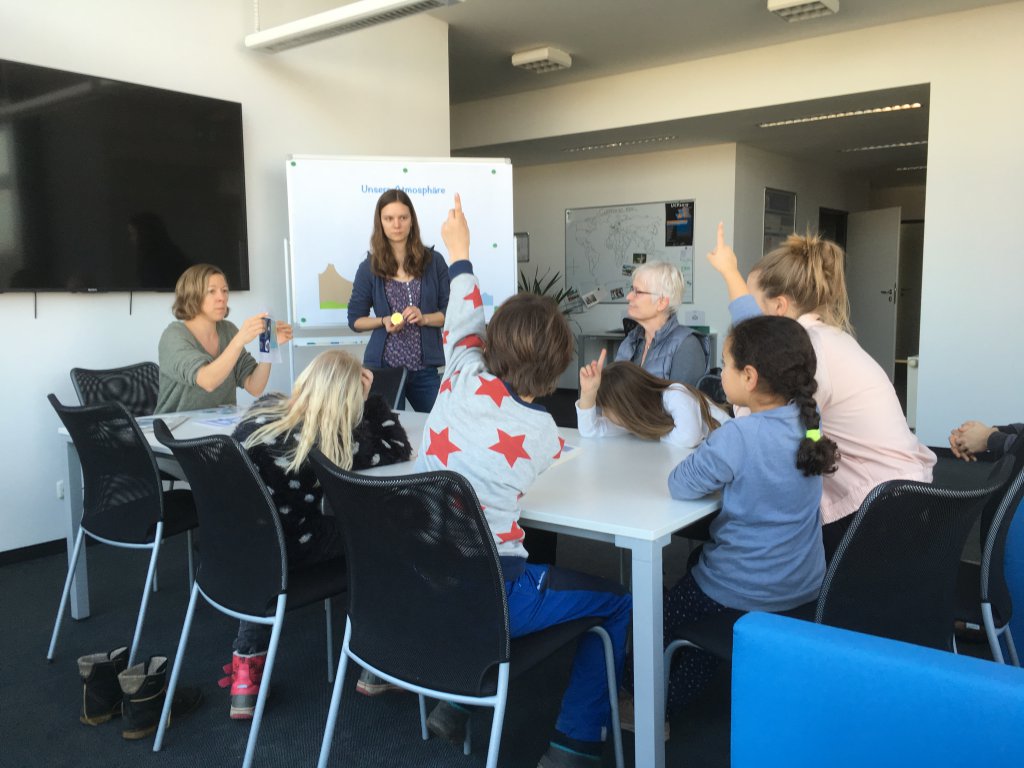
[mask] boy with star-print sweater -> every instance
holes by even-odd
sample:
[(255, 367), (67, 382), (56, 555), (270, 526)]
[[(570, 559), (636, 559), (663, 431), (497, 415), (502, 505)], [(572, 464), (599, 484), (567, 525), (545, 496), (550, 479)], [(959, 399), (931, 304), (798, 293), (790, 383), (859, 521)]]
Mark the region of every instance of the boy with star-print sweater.
[[(620, 675), (632, 601), (619, 584), (551, 566), (527, 563), (527, 543), (519, 521), (519, 500), (536, 478), (560, 456), (563, 444), (551, 415), (533, 400), (554, 390), (559, 377), (574, 357), (573, 335), (555, 302), (527, 292), (513, 296), (498, 307), (486, 328), (481, 290), (469, 261), (469, 232), (458, 195), (441, 231), (449, 253), (451, 290), (442, 340), (446, 363), (439, 394), (425, 426), (417, 467), (420, 471), (448, 469), (464, 475), (475, 489), (496, 545), (506, 583), (511, 637), (515, 637), (586, 616), (606, 617), (603, 625), (611, 638)], [(599, 637), (588, 633), (579, 640), (572, 675), (548, 751), (539, 766), (591, 766), (599, 761), (610, 713), (603, 650)], [(460, 706), (441, 701), (428, 719), (428, 729), (461, 743), (467, 714)]]

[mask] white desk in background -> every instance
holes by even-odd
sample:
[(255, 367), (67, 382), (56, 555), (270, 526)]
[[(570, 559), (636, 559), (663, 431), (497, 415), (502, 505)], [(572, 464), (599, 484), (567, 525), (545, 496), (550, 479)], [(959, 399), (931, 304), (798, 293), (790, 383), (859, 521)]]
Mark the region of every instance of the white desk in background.
[[(576, 430), (563, 428), (558, 430), (570, 445), (577, 446), (578, 453), (547, 470), (522, 498), (522, 520), (535, 527), (584, 538), (609, 542), (630, 552), (632, 573), (635, 736), (636, 767), (661, 768), (665, 765), (663, 675), (663, 582), (662, 549), (670, 542), (672, 533), (716, 511), (721, 506), (718, 496), (692, 501), (675, 501), (668, 495), (666, 479), (672, 468), (690, 451), (627, 436), (590, 440), (581, 438)], [(67, 444), (68, 470), (66, 500), (69, 558), (82, 514), (81, 469), (74, 446), (62, 428)], [(177, 438), (190, 438), (233, 431), (233, 424), (203, 424), (221, 414), (208, 412), (167, 415), (167, 422), (189, 415), (189, 419), (172, 430)], [(83, 547), (72, 597), (72, 616), (80, 619), (89, 615), (86, 555)], [(400, 417), (414, 447), (418, 450), (427, 414), (403, 412)], [(161, 468), (176, 473), (180, 471), (169, 452), (146, 431)], [(412, 472), (412, 461), (365, 471), (374, 475), (398, 475)]]

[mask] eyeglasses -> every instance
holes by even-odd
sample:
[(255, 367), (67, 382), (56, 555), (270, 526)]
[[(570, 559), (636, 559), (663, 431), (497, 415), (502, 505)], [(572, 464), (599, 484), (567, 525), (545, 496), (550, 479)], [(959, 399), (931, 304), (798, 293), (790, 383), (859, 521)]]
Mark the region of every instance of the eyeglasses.
[(647, 291), (638, 289), (634, 287), (631, 287), (631, 293), (638, 295), (661, 296), (658, 292)]

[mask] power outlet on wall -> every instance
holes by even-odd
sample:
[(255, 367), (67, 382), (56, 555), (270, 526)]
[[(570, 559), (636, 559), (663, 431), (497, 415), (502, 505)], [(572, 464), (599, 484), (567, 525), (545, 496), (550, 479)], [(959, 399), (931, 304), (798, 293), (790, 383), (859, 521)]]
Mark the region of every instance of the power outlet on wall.
[(683, 320), (684, 324), (689, 326), (696, 325), (705, 325), (705, 312), (701, 310), (685, 310), (683, 313)]

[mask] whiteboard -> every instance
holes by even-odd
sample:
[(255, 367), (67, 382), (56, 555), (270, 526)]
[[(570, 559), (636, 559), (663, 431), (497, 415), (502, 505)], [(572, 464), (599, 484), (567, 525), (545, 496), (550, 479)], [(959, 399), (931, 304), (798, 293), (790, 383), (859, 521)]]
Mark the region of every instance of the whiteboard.
[(286, 162), (289, 223), (289, 273), (291, 288), (291, 322), (298, 328), (332, 328), (342, 335), (353, 334), (347, 327), (347, 305), (356, 271), (367, 255), (376, 203), (381, 193), (391, 188), (400, 188), (410, 196), (417, 214), (422, 242), (448, 257), (439, 231), (458, 191), (471, 231), (471, 256), (475, 273), (479, 278), (488, 320), (496, 306), (517, 291), (513, 217), (512, 168), (509, 159), (417, 158), (291, 155)]
[(584, 305), (589, 306), (595, 303), (624, 303), (632, 285), (632, 272), (641, 264), (651, 261), (665, 261), (678, 265), (685, 281), (683, 303), (692, 303), (694, 266), (693, 241), (695, 206), (693, 199), (662, 202), (568, 209), (565, 213), (566, 284), (571, 287)]

